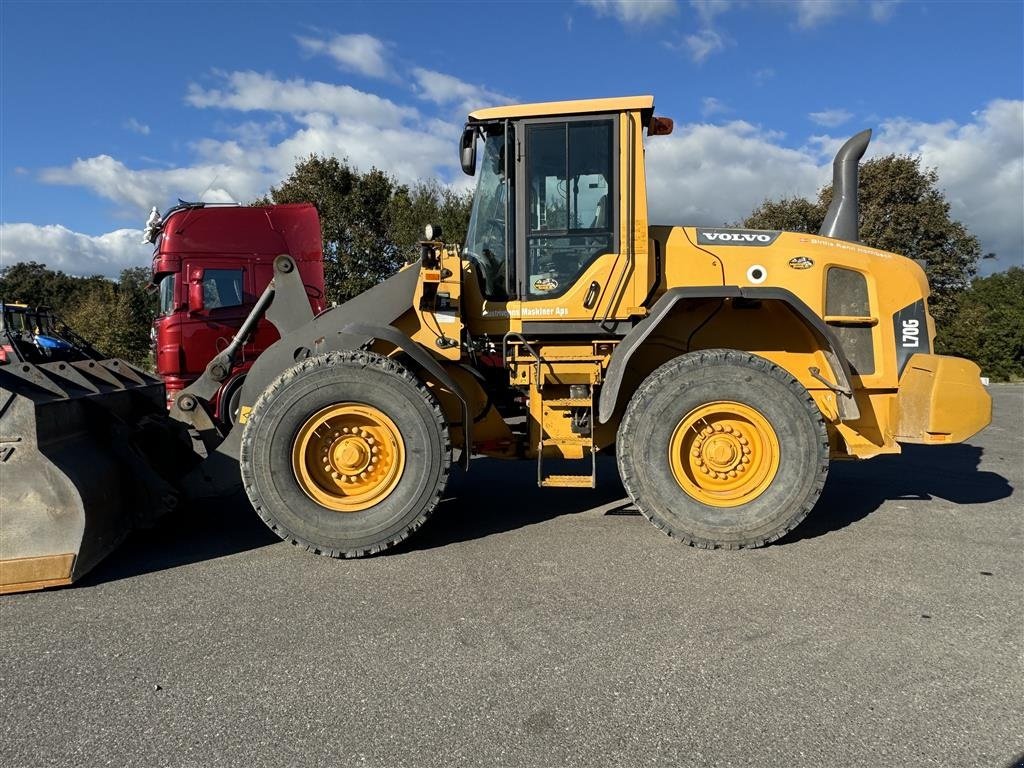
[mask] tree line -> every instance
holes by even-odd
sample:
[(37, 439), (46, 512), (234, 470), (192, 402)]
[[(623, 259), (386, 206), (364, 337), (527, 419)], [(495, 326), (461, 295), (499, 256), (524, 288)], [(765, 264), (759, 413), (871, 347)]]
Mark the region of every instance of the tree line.
[[(936, 170), (923, 168), (915, 157), (890, 155), (862, 163), (860, 183), (860, 238), (866, 245), (917, 259), (923, 264), (933, 293), (928, 305), (937, 325), (936, 351), (977, 360), (985, 375), (997, 380), (1024, 378), (1024, 270), (1018, 267), (987, 277), (975, 276), (982, 254), (978, 239), (950, 215), (950, 206), (939, 188)], [(469, 192), (457, 192), (433, 180), (406, 185), (378, 169), (360, 172), (343, 159), (313, 155), (299, 161), (290, 175), (253, 204), (313, 202), (321, 218), (327, 299), (339, 304), (372, 286), (418, 256), (417, 247), (425, 223), (440, 224), (448, 242), (463, 242), (468, 225), (471, 198)], [(145, 266), (124, 270), (116, 282), (98, 276), (74, 277), (29, 261), (0, 269), (0, 299), (51, 306), (80, 334), (106, 353), (151, 368), (150, 328), (158, 307), (155, 294), (147, 289), (149, 270)], [(817, 233), (832, 197), (831, 185), (824, 186), (813, 201), (802, 198), (766, 200), (736, 226)]]

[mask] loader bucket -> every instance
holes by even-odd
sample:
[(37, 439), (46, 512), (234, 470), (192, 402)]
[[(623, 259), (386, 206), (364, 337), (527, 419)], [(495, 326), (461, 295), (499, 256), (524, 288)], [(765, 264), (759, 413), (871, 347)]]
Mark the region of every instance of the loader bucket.
[(85, 574), (137, 527), (143, 527), (173, 507), (178, 497), (172, 482), (193, 460), (188, 432), (164, 413), (164, 387), (162, 381), (120, 360), (36, 364), (16, 363), (0, 366), (0, 594), (68, 584)]

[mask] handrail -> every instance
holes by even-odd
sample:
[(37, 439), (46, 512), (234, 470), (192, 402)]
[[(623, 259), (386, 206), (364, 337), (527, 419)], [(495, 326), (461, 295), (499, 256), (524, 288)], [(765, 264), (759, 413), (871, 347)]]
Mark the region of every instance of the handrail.
[(614, 307), (621, 299), (621, 294), (626, 278), (632, 271), (635, 259), (634, 252), (635, 224), (635, 131), (632, 112), (626, 113), (627, 125), (627, 218), (628, 226), (626, 263), (613, 292), (610, 297), (605, 313), (600, 323), (601, 327), (606, 327)]

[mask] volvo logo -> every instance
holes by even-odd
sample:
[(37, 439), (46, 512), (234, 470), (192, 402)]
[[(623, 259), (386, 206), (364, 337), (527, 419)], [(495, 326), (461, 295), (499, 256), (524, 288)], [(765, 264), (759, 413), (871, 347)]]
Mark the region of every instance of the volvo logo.
[(743, 230), (731, 229), (698, 229), (698, 243), (707, 244), (720, 244), (750, 246), (767, 246), (774, 242), (780, 233), (776, 231)]
[(717, 232), (706, 232), (704, 236), (713, 241), (748, 242), (746, 243), (757, 242), (762, 242), (766, 243), (771, 242), (772, 238), (768, 235), (762, 234), (736, 233)]

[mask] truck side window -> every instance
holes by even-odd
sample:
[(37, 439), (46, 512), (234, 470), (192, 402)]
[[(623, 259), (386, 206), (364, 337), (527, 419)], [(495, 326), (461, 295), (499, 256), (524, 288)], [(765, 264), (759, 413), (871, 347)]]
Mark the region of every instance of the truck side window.
[(532, 125), (527, 127), (527, 293), (530, 298), (553, 298), (565, 292), (597, 256), (614, 251), (615, 191), (613, 187), (613, 120), (601, 120)]
[(243, 280), (243, 270), (213, 269), (206, 269), (203, 275), (204, 304), (207, 310), (239, 306), (244, 303)]
[(162, 316), (167, 316), (173, 313), (175, 308), (175, 276), (172, 272), (161, 277), (158, 284), (159, 288), (159, 314)]

